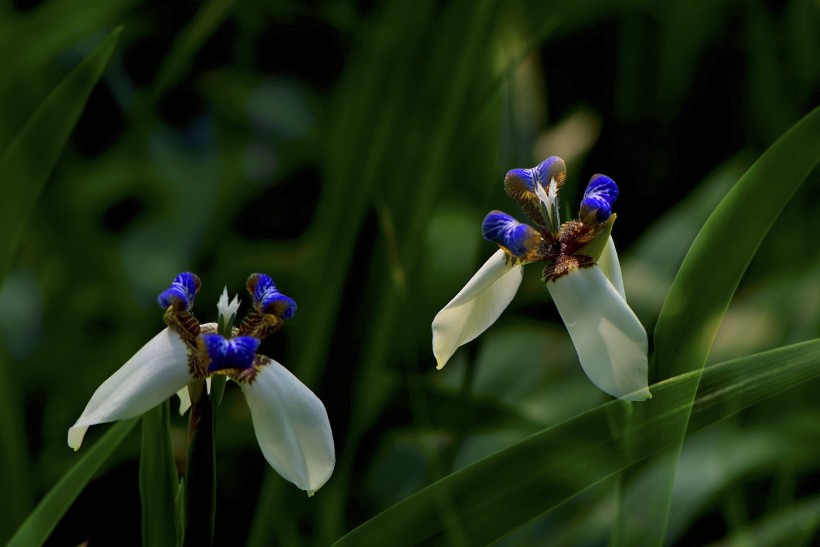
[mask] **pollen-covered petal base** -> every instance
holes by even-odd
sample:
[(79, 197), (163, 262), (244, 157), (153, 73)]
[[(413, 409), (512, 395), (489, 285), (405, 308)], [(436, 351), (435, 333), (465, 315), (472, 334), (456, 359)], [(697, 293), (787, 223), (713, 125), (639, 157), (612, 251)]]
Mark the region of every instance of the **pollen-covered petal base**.
[(257, 440), (265, 458), (280, 475), (311, 495), (329, 480), (335, 465), (335, 450), (328, 415), (320, 399), (285, 368), (274, 360), (266, 358), (265, 365), (260, 368), (251, 382), (238, 382), (249, 406)]
[(78, 451), (89, 426), (128, 418), (141, 415), (173, 395), (193, 380), (189, 371), (187, 347), (176, 332), (166, 328), (152, 339), (96, 390), (80, 417), (68, 432), (68, 445)]
[(548, 289), (568, 330), (585, 373), (596, 386), (612, 396), (628, 400), (639, 401), (651, 398), (648, 386), (647, 334), (640, 322), (623, 298), (597, 265), (578, 268), (547, 282)]
[(522, 275), (521, 265), (513, 260), (505, 251), (498, 249), (468, 282), (465, 286), (435, 317), (432, 323), (433, 344), (433, 352), (437, 361), (437, 368), (441, 369), (455, 352), (458, 347), (474, 339), (494, 323), (509, 304), (520, 286)]

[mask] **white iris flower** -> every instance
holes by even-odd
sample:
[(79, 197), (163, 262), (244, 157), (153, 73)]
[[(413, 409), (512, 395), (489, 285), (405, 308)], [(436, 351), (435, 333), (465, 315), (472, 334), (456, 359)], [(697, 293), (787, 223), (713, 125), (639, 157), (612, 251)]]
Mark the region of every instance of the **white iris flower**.
[(610, 234), (616, 215), (612, 213), (612, 205), (619, 194), (615, 181), (604, 175), (594, 175), (587, 186), (579, 213), (580, 219), (561, 224), (558, 212), (559, 191), (566, 178), (565, 162), (559, 157), (550, 157), (533, 169), (512, 169), (505, 177), (505, 190), (524, 210), (537, 227), (521, 223), (505, 213), (496, 210), (487, 215), (482, 225), (484, 238), (497, 243), (500, 248), (479, 270), (459, 293), (437, 314), (432, 323), (433, 348), (438, 370), (443, 367), (458, 347), (474, 339), (494, 323), (513, 298), (522, 280), (522, 265), (538, 261), (546, 262), (543, 279), (569, 332), (583, 369), (592, 382), (606, 393), (622, 399), (640, 401), (651, 397), (648, 387), (648, 344), (646, 331), (626, 302), (619, 262)]
[[(246, 285), (253, 301), (253, 309), (229, 338), (221, 337), (216, 323), (200, 324), (190, 311), (201, 283), (196, 275), (188, 272), (178, 275), (170, 287), (159, 295), (158, 302), (165, 311), (164, 319), (168, 327), (153, 338), (96, 390), (79, 419), (68, 431), (68, 445), (77, 451), (89, 426), (139, 416), (179, 392), (182, 412), (191, 405), (186, 386), (218, 374), (226, 375), (240, 387), (249, 407), (257, 440), (265, 458), (280, 475), (311, 495), (329, 479), (335, 464), (335, 451), (328, 415), (320, 399), (279, 363), (256, 352), (261, 340), (281, 327), (296, 311), (296, 302), (277, 290), (272, 280), (266, 274), (253, 274)], [(226, 290), (218, 304), (220, 324), (232, 325), (238, 309), (238, 298), (229, 303)]]

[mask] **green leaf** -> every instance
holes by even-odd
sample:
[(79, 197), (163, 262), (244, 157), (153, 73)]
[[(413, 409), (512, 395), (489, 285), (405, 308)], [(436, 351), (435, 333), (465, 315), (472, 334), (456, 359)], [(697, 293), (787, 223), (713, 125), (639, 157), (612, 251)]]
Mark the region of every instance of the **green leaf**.
[(41, 545), (47, 540), (50, 533), (106, 460), (123, 441), (139, 419), (137, 417), (115, 423), (99, 442), (85, 452), (81, 458), (44, 497), (11, 539), (6, 547), (29, 547)]
[(148, 546), (167, 546), (172, 547), (177, 544), (177, 535), (182, 533), (176, 526), (176, 513), (175, 500), (179, 486), (170, 433), (170, 417), (169, 402), (165, 401), (142, 416), (142, 441), (139, 478), (142, 519), (142, 544)]
[[(0, 202), (0, 276), (1, 285), (8, 273), (34, 206), (77, 121), (94, 85), (98, 82), (112, 54), (121, 30), (117, 28), (74, 69), (62, 81), (46, 98), (0, 157), (0, 179), (3, 183), (3, 198)], [(17, 394), (11, 392), (12, 370), (0, 370), (0, 416), (0, 465), (7, 478), (0, 499), (0, 511), (5, 515), (0, 526), (0, 540), (5, 539), (26, 514), (33, 498), (26, 454), (22, 453), (26, 443), (19, 425), (23, 421)], [(8, 367), (4, 354), (0, 359), (0, 368)]]
[(466, 544), (485, 544), (499, 538), (576, 495), (652, 455), (638, 451), (651, 438), (667, 439), (669, 444), (655, 447), (656, 453), (673, 445), (672, 438), (664, 433), (691, 410), (690, 431), (697, 430), (732, 415), (749, 406), (820, 376), (820, 338), (712, 366), (704, 370), (694, 407), (690, 407), (690, 389), (699, 372), (694, 371), (651, 386), (655, 397), (668, 401), (663, 414), (635, 414), (628, 437), (624, 427), (612, 426), (618, 414), (628, 406), (624, 402), (615, 400), (547, 429), (439, 480), (366, 522), (336, 542), (337, 546), (404, 544), (447, 544), (449, 530), (456, 527)]
[(5, 234), (0, 240), (0, 280), (5, 278), (32, 210), (66, 144), (93, 89), (108, 64), (122, 30), (118, 27), (70, 73), (61, 82), (47, 97), (16, 136), (0, 158), (0, 180), (4, 181), (4, 193), (0, 208), (0, 233)]
[(764, 546), (799, 546), (803, 545), (808, 546), (814, 544), (813, 538), (816, 538), (817, 529), (820, 522), (820, 497), (814, 496), (803, 500), (797, 501), (786, 508), (773, 514), (767, 516), (756, 523), (734, 534), (719, 544), (725, 547), (742, 547), (751, 545)]
[[(757, 160), (723, 199), (706, 222), (688, 252), (665, 301), (655, 329), (654, 378), (662, 378), (694, 372), (689, 387), (689, 398), (694, 398), (698, 383), (698, 376), (706, 361), (718, 328), (741, 279), (766, 234), (788, 201), (818, 162), (820, 145), (820, 108), (816, 108), (782, 136)], [(684, 438), (688, 419), (687, 413), (675, 414), (680, 423), (668, 425), (663, 432), (668, 438), (648, 438), (646, 446), (633, 448), (645, 452), (656, 452), (658, 445), (671, 446), (675, 452), (674, 457), (666, 458), (666, 473), (659, 473), (652, 500), (621, 497), (618, 520), (613, 532), (613, 544), (618, 545), (660, 545), (665, 537), (677, 456)], [(656, 396), (650, 401), (635, 406), (634, 420), (638, 423), (650, 416), (667, 414), (669, 402)], [(624, 482), (624, 492), (628, 491), (632, 475), (628, 474)], [(637, 476), (640, 468), (630, 472)]]
[(143, 98), (143, 102), (132, 111), (138, 116), (143, 116), (153, 108), (155, 104), (168, 89), (187, 74), (196, 54), (207, 40), (213, 34), (235, 6), (237, 0), (212, 0), (201, 7), (192, 21), (176, 38), (171, 49), (164, 59), (149, 93)]

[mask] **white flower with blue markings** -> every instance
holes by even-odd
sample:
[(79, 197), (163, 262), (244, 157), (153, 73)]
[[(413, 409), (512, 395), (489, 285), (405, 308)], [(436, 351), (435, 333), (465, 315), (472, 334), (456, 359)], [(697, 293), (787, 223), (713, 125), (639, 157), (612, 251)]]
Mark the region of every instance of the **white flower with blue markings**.
[(256, 436), (264, 457), (280, 475), (311, 495), (329, 479), (335, 464), (335, 451), (328, 415), (322, 402), (288, 370), (275, 361), (256, 352), (262, 339), (278, 330), (296, 312), (296, 304), (291, 298), (279, 292), (269, 276), (255, 273), (248, 278), (247, 287), (254, 307), (238, 327), (233, 328), (231, 337), (222, 336), (226, 325), (232, 325), (239, 306), (238, 298), (229, 302), (226, 290), (218, 303), (220, 329), (216, 323), (200, 324), (191, 311), (195, 297), (200, 288), (200, 280), (195, 274), (187, 272), (178, 275), (169, 288), (159, 294), (158, 303), (165, 312), (163, 318), (168, 327), (152, 339), (97, 389), (80, 417), (68, 433), (68, 445), (78, 451), (89, 426), (139, 416), (176, 393), (180, 395), (182, 412), (190, 405), (186, 386), (197, 381), (208, 380), (214, 375), (225, 375), (240, 387), (249, 407)]
[(597, 387), (614, 397), (637, 401), (651, 398), (648, 386), (647, 332), (626, 302), (618, 259), (610, 234), (616, 216), (611, 208), (618, 195), (618, 187), (611, 178), (600, 174), (593, 175), (587, 187), (579, 210), (579, 219), (560, 223), (558, 201), (561, 187), (566, 179), (565, 162), (559, 157), (550, 157), (532, 169), (515, 169), (508, 172), (504, 182), (506, 192), (522, 207), (535, 226), (527, 225), (500, 211), (492, 211), (485, 218), (482, 228), (484, 238), (497, 244), (499, 249), (468, 282), (466, 286), (437, 314), (432, 323), (434, 355), (440, 370), (460, 346), (474, 339), (494, 323), (513, 298), (522, 280), (522, 266), (532, 262), (544, 262), (543, 279), (569, 332), (584, 372)]

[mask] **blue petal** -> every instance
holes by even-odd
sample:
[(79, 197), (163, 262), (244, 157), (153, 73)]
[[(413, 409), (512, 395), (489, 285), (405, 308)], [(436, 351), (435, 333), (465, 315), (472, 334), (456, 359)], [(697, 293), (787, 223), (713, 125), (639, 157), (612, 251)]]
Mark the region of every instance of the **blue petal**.
[(505, 184), (511, 185), (514, 181), (523, 186), (523, 190), (534, 193), (534, 169), (519, 168), (509, 170), (505, 177)]
[(619, 191), (615, 182), (608, 176), (600, 174), (596, 174), (591, 179), (584, 194), (584, 198), (592, 196), (598, 196), (603, 198), (608, 202), (611, 207), (619, 195)]
[(520, 183), (524, 185), (529, 192), (535, 192), (535, 182), (539, 183), (546, 190), (554, 177), (559, 188), (566, 179), (566, 169), (564, 160), (557, 156), (553, 156), (546, 159), (534, 168), (518, 168), (510, 170), (505, 177), (505, 180), (510, 179), (517, 179)]
[(196, 275), (190, 272), (184, 272), (177, 275), (171, 285), (158, 296), (158, 303), (162, 309), (167, 309), (170, 305), (179, 310), (189, 310), (193, 305), (196, 294), (199, 290), (200, 286), (200, 280)]
[(249, 291), (254, 301), (254, 306), (259, 312), (267, 314), (273, 314), (286, 319), (292, 318), (295, 313), (297, 307), (294, 300), (278, 291), (273, 281), (268, 275), (260, 273), (254, 273), (249, 277), (247, 285)]
[(542, 161), (539, 165), (532, 169), (536, 178), (545, 189), (549, 186), (550, 182), (554, 178), (559, 188), (564, 182), (566, 178), (566, 166), (563, 159), (556, 156), (552, 156)]
[(590, 196), (583, 199), (581, 203), (579, 216), (582, 221), (588, 224), (592, 223), (592, 214), (596, 223), (600, 223), (604, 222), (611, 216), (611, 205), (606, 199), (600, 196)]
[(482, 225), (482, 232), (485, 239), (496, 243), (505, 249), (514, 256), (521, 258), (534, 254), (538, 251), (542, 240), (540, 234), (530, 226), (519, 222), (509, 215), (500, 211), (491, 211), (485, 218)]
[(591, 179), (584, 194), (580, 209), (580, 217), (583, 222), (592, 222), (592, 216), (594, 213), (595, 222), (602, 223), (611, 215), (612, 210), (612, 206), (619, 194), (618, 188), (615, 182), (606, 175), (596, 174)]
[(252, 367), (256, 351), (260, 343), (258, 339), (248, 336), (239, 336), (229, 340), (218, 334), (212, 333), (202, 334), (201, 338), (209, 359), (208, 371), (212, 372), (225, 369), (234, 369), (245, 370)]

